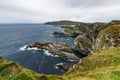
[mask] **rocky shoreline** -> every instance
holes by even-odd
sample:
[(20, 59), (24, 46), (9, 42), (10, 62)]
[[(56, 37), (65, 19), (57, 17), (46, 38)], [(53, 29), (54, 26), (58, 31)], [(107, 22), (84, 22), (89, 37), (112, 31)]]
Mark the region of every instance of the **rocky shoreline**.
[[(32, 48), (36, 48), (46, 50), (53, 55), (56, 56), (60, 57), (66, 60), (74, 60), (72, 61), (76, 60), (74, 61), (79, 61), (82, 59), (80, 57), (76, 56), (72, 50), (66, 43), (60, 42), (54, 42), (46, 41), (42, 41), (40, 42), (36, 42), (33, 44), (27, 46), (26, 49)], [(64, 71), (68, 71), (70, 67), (74, 66), (73, 65), (69, 66), (71, 64), (56, 64), (56, 66), (60, 69)]]
[[(74, 41), (72, 48), (67, 45), (66, 43), (60, 42), (51, 42), (49, 41), (37, 42), (33, 44), (27, 46), (26, 49), (29, 48), (31, 48), (36, 47), (36, 48), (48, 50), (52, 55), (56, 55), (65, 59), (68, 60), (68, 59), (73, 60), (77, 60), (81, 61), (81, 58), (86, 56), (90, 54), (93, 51), (97, 49), (99, 49), (105, 47), (109, 47), (109, 46), (113, 47), (120, 46), (120, 35), (117, 34), (120, 34), (119, 27), (119, 25), (120, 21), (115, 20), (117, 21), (112, 21), (109, 23), (81, 23), (74, 26), (75, 27), (67, 26), (64, 31), (65, 32), (58, 32), (56, 31), (52, 33), (55, 36), (69, 37), (73, 37), (75, 38)], [(72, 67), (67, 64), (61, 64), (57, 65), (59, 68), (65, 71), (69, 70), (69, 68)], [(79, 55), (83, 56), (82, 57), (78, 56)], [(75, 53), (77, 54), (76, 56)]]
[(45, 41), (41, 42), (37, 42), (33, 44), (27, 46), (26, 49), (29, 48), (37, 47), (35, 48), (37, 48), (46, 50), (50, 52), (51, 54), (56, 55), (63, 58), (69, 60), (67, 59), (74, 60), (79, 60), (80, 58), (75, 55), (74, 54), (72, 50), (66, 43), (60, 42), (52, 42), (48, 41)]

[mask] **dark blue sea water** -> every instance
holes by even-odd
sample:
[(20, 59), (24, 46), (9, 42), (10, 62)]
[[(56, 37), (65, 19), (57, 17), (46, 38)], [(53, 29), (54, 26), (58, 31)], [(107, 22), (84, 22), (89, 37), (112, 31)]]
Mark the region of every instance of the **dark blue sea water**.
[(72, 38), (68, 39), (67, 39), (63, 37), (55, 37), (51, 35), (52, 32), (57, 31), (62, 31), (65, 29), (58, 27), (49, 25), (35, 24), (6, 24), (2, 25), (1, 23), (0, 28), (0, 56), (1, 56), (6, 59), (13, 61), (15, 61), (21, 65), (25, 67), (33, 70), (39, 73), (48, 74), (61, 74), (65, 72), (55, 68), (55, 66), (56, 64), (61, 62), (64, 63), (68, 63), (72, 64), (77, 63), (77, 61), (73, 61), (65, 60), (64, 59), (60, 57), (56, 57), (44, 54), (46, 53), (44, 52), (46, 51), (33, 49), (29, 50), (19, 50), (21, 49), (26, 45), (31, 44), (37, 41), (42, 41), (46, 40), (53, 41), (59, 41), (64, 42), (72, 46), (73, 40)]

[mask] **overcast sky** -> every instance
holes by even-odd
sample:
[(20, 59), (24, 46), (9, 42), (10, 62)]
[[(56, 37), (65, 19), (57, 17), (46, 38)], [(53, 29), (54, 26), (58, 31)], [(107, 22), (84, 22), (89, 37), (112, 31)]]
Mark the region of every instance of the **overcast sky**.
[(41, 23), (49, 21), (62, 20), (69, 20), (85, 22), (92, 22), (105, 21), (105, 22), (113, 20), (120, 20), (120, 0), (0, 0), (0, 23)]

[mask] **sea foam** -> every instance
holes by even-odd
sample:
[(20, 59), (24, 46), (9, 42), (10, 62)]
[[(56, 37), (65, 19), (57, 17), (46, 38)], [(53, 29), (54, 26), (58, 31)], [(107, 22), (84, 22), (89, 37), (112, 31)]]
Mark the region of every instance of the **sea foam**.
[(43, 50), (45, 55), (47, 56), (58, 57), (60, 57), (58, 55), (54, 55), (47, 50)]
[(36, 47), (28, 48), (27, 47), (28, 45), (26, 45), (24, 46), (19, 49), (20, 51), (31, 50), (42, 50)]

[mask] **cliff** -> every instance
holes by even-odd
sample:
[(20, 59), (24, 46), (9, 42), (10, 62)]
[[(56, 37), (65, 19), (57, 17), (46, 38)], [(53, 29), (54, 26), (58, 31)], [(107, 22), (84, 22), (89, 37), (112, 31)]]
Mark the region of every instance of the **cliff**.
[[(107, 24), (101, 24), (103, 25), (96, 23), (98, 24), (90, 24), (94, 27), (92, 27), (89, 29), (87, 30), (89, 31), (83, 32), (84, 33), (78, 35), (75, 39), (73, 45), (74, 43), (73, 47), (73, 51), (74, 50), (79, 53), (85, 56), (87, 55), (94, 50), (96, 50), (102, 48), (111, 47), (115, 47), (120, 46), (120, 23), (119, 21), (115, 22), (117, 21), (113, 21)], [(88, 26), (90, 27), (90, 25)]]
[(111, 25), (100, 32), (97, 37), (95, 45), (95, 49), (96, 49), (107, 47), (111, 47), (109, 46), (114, 47), (120, 46), (120, 24), (114, 24), (116, 25)]

